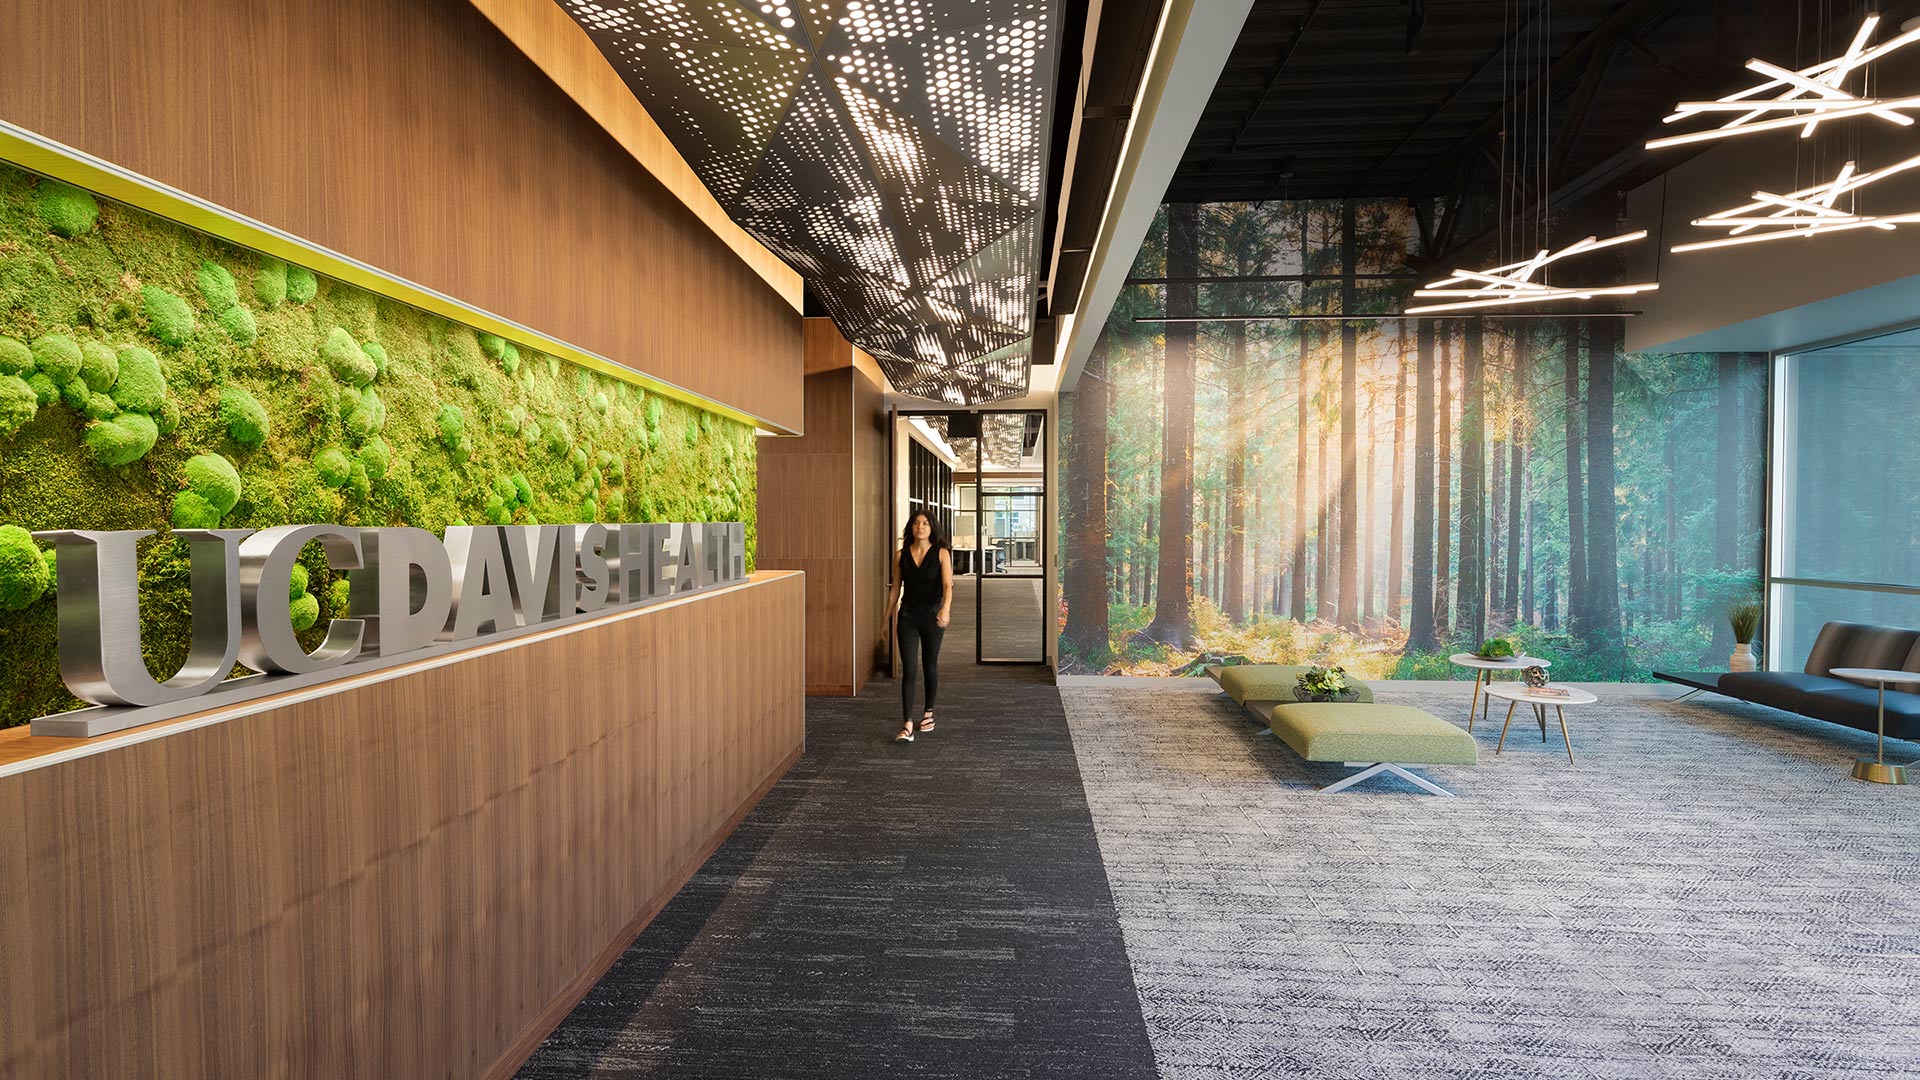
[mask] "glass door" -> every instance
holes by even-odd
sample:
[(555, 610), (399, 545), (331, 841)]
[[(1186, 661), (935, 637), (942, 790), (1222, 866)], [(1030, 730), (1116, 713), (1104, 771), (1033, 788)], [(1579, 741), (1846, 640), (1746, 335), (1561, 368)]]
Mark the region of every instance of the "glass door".
[(982, 663), (1045, 663), (1046, 625), (1045, 602), (1046, 569), (1045, 524), (1048, 512), (1048, 477), (1045, 459), (1045, 413), (1037, 412), (993, 412), (981, 414), (981, 435), (976, 445), (975, 494), (977, 510), (974, 516), (978, 570), (976, 596), (976, 654)]

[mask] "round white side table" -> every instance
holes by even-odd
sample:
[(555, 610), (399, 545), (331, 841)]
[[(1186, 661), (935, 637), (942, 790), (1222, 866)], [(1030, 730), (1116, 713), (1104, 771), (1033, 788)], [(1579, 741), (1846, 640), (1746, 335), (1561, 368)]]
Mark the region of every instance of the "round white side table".
[(1588, 691), (1570, 687), (1561, 687), (1565, 694), (1544, 694), (1524, 685), (1505, 684), (1497, 686), (1489, 685), (1486, 692), (1489, 698), (1496, 697), (1511, 702), (1496, 751), (1496, 755), (1503, 750), (1505, 738), (1517, 705), (1524, 702), (1532, 705), (1542, 736), (1542, 741), (1546, 742), (1546, 706), (1554, 706), (1563, 735), (1570, 764), (1574, 763), (1574, 755), (1564, 713), (1564, 706), (1590, 704), (1597, 701), (1597, 697)]
[(1484, 716), (1490, 704), (1483, 705), (1482, 694), (1485, 687), (1492, 686), (1492, 673), (1502, 671), (1520, 671), (1529, 666), (1550, 667), (1552, 661), (1523, 655), (1508, 659), (1486, 659), (1470, 653), (1457, 653), (1448, 658), (1453, 665), (1475, 670), (1474, 696), (1470, 706), (1468, 730), (1471, 731), (1476, 718)]
[(1920, 683), (1920, 673), (1890, 669), (1852, 668), (1832, 668), (1829, 673), (1834, 676), (1852, 681), (1874, 683), (1878, 688), (1878, 722), (1876, 759), (1857, 759), (1851, 772), (1852, 778), (1872, 782), (1898, 785), (1906, 783), (1906, 765), (1886, 763), (1884, 759), (1884, 731), (1886, 687), (1888, 683)]

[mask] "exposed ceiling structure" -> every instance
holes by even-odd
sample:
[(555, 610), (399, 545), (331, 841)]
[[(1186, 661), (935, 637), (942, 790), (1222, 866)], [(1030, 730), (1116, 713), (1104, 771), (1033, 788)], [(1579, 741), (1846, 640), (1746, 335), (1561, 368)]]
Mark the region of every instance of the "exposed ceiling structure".
[(1627, 190), (1690, 156), (1685, 151), (1646, 151), (1644, 143), (1678, 99), (1717, 96), (1727, 84), (1744, 84), (1740, 66), (1752, 55), (1794, 58), (1797, 38), (1811, 29), (1814, 13), (1785, 0), (1257, 0), (1165, 197), (1172, 202), (1389, 197), (1452, 204), (1425, 221), (1427, 254), (1456, 253), (1485, 241), (1493, 224), (1459, 212), (1460, 201), (1499, 190), (1505, 105), (1511, 98), (1550, 102), (1549, 189), (1508, 194), (1562, 208), (1598, 192)]
[(1019, 396), (1028, 388), (1048, 136), (1058, 37), (1057, 0), (559, 0), (583, 27), (733, 219), (802, 274), (845, 336), (877, 359), (896, 390), (962, 405)]

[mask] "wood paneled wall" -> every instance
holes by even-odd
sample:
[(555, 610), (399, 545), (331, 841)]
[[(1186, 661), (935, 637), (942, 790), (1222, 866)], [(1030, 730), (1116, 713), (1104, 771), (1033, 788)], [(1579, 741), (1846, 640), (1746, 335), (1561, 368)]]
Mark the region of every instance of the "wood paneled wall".
[(732, 221), (590, 37), (556, 0), (469, 0), (523, 52), (670, 191), (797, 310), (803, 308), (803, 281), (799, 275)]
[(804, 582), (798, 574), (760, 574), (744, 585), (437, 662), (317, 698), (0, 778), (0, 1075), (12, 1077), (469, 1077), (510, 1074), (801, 751), (805, 734), (800, 639)]
[(856, 694), (875, 669), (885, 631), (883, 617), (887, 585), (886, 438), (881, 387), (856, 362), (857, 354), (827, 319), (808, 319), (805, 332), (808, 352), (805, 397), (805, 438), (762, 439), (759, 446), (758, 567), (803, 570), (807, 575), (807, 684), (809, 694)]
[(20, 0), (0, 5), (0, 118), (781, 426), (797, 430), (802, 413), (800, 313), (466, 0)]
[(892, 660), (884, 612), (893, 571), (892, 556), (898, 545), (897, 534), (888, 512), (887, 463), (889, 444), (883, 386), (861, 365), (853, 371), (852, 455), (855, 544), (855, 589), (854, 618), (856, 671), (855, 693), (874, 672), (889, 668)]

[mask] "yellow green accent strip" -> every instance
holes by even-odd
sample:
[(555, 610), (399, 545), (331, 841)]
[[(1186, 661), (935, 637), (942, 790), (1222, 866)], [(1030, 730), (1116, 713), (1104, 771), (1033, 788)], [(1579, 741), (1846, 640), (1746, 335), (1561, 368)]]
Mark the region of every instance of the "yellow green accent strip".
[(307, 268), (324, 275), (539, 350), (659, 394), (773, 434), (795, 435), (792, 429), (647, 374), (354, 259), (17, 126), (0, 119), (0, 160), (87, 190), (219, 238)]

